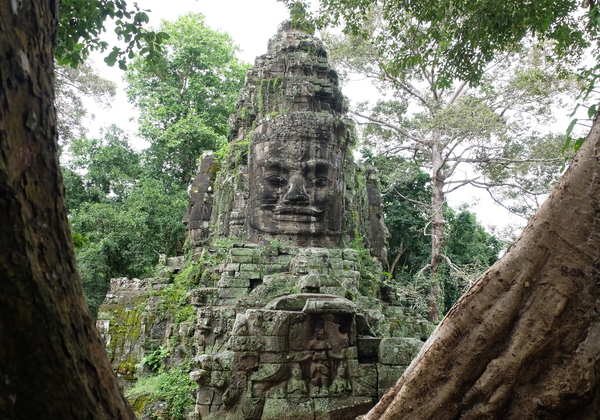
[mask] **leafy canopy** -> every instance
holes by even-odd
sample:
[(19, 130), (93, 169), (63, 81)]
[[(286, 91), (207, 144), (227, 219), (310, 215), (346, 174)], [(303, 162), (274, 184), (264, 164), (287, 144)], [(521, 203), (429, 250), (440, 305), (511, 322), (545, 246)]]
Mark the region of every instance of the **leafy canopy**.
[[(364, 30), (375, 5), (382, 11), (382, 20), (388, 23), (379, 29), (370, 40), (374, 48), (389, 58), (388, 71), (393, 75), (415, 66), (436, 67), (438, 87), (448, 87), (456, 78), (476, 84), (482, 76), (488, 63), (499, 53), (510, 52), (525, 38), (529, 36), (553, 42), (555, 58), (572, 62), (576, 61), (591, 42), (597, 40), (598, 6), (593, 2), (583, 2), (590, 7), (584, 10), (578, 0), (538, 0), (534, 1), (512, 0), (432, 0), (425, 3), (420, 0), (320, 0), (312, 14), (297, 13), (295, 18), (312, 20), (319, 28), (341, 25), (346, 34), (360, 35), (366, 39), (369, 33)], [(292, 0), (281, 0), (292, 10), (310, 9), (308, 2)], [(408, 44), (409, 48), (398, 48)]]
[(55, 47), (55, 55), (59, 65), (66, 65), (77, 67), (82, 64), (92, 51), (98, 50), (104, 52), (109, 48), (109, 44), (101, 38), (102, 33), (107, 31), (107, 19), (114, 20), (114, 30), (119, 39), (125, 43), (123, 47), (114, 46), (105, 59), (106, 63), (111, 66), (118, 62), (120, 68), (125, 70), (127, 61), (133, 58), (136, 51), (146, 56), (151, 62), (161, 50), (160, 44), (168, 37), (167, 33), (150, 31), (143, 27), (150, 21), (146, 10), (141, 10), (135, 2), (133, 8), (129, 8), (125, 0), (61, 0), (60, 5), (60, 20), (57, 33), (57, 43)]
[(130, 101), (140, 109), (139, 128), (141, 136), (150, 143), (147, 153), (147, 163), (156, 175), (171, 177), (184, 185), (190, 181), (196, 166), (196, 161), (203, 150), (216, 150), (226, 141), (227, 120), (233, 109), (233, 104), (242, 85), (247, 66), (240, 63), (235, 55), (238, 50), (229, 35), (215, 31), (206, 26), (204, 16), (200, 14), (187, 14), (172, 22), (163, 21), (160, 29), (170, 35), (153, 64), (141, 58), (135, 60), (126, 73), (127, 93)]
[(186, 191), (178, 186), (171, 187), (146, 175), (142, 166), (140, 153), (132, 149), (124, 132), (113, 126), (104, 131), (101, 139), (78, 139), (66, 145), (66, 153), (70, 158), (63, 166), (62, 170), (65, 182), (66, 195), (71, 227), (78, 244), (76, 255), (88, 304), (94, 314), (104, 298), (111, 278), (124, 276), (143, 278), (152, 275), (159, 254), (173, 255), (182, 248), (184, 229), (181, 219), (187, 206), (188, 197)]

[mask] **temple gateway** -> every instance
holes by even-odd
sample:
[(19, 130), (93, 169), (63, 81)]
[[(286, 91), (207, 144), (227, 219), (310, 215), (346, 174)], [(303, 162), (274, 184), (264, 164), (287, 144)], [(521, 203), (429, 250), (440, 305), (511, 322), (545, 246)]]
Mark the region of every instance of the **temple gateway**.
[[(399, 377), (421, 347), (420, 334), (418, 325), (406, 325), (402, 309), (385, 290), (386, 244), (387, 231), (383, 223), (382, 203), (374, 173), (355, 164), (351, 152), (356, 137), (346, 111), (335, 70), (330, 67), (322, 42), (285, 21), (269, 42), (267, 53), (257, 58), (254, 67), (249, 70), (234, 113), (229, 120), (230, 132), (226, 151), (203, 154), (190, 193), (190, 204), (184, 219), (188, 232), (186, 260), (173, 258), (163, 260), (163, 277), (155, 279), (112, 279), (111, 290), (100, 310), (98, 325), (104, 336), (114, 368), (126, 386), (144, 373), (143, 361), (158, 350), (168, 350), (168, 365), (189, 362), (191, 379), (197, 383), (196, 402), (187, 415), (188, 419), (277, 420), (352, 419), (367, 412)], [(171, 308), (167, 289), (182, 266), (195, 287), (187, 292), (184, 304)], [(193, 308), (192, 316), (182, 317)]]

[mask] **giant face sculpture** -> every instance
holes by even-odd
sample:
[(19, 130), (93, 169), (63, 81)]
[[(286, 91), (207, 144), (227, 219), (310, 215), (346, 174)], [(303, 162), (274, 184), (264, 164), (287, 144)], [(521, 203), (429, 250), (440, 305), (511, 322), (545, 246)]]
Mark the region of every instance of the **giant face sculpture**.
[(340, 183), (340, 172), (343, 159), (338, 140), (330, 127), (309, 127), (311, 123), (308, 119), (288, 120), (278, 126), (258, 127), (250, 151), (250, 213), (248, 217), (250, 228), (259, 234), (295, 236), (300, 245), (309, 244), (319, 246), (331, 246), (336, 241), (341, 229), (342, 215), (342, 197)]

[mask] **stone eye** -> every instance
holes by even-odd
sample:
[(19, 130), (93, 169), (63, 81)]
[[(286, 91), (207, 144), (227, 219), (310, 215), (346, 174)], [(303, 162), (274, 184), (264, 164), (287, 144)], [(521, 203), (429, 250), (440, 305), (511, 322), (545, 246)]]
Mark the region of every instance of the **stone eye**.
[(271, 175), (266, 178), (267, 182), (275, 186), (284, 186), (287, 184), (287, 180), (284, 178), (280, 176), (276, 175)]
[(322, 188), (327, 186), (329, 181), (328, 178), (322, 177), (317, 177), (312, 180), (313, 185), (318, 188)]

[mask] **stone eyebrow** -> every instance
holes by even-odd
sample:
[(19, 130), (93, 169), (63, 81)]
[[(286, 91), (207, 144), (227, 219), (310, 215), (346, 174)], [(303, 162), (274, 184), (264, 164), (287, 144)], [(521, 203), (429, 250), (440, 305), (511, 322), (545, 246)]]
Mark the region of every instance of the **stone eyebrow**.
[(268, 157), (257, 162), (257, 166), (261, 167), (274, 166), (283, 166), (284, 162), (285, 161), (277, 157)]
[(333, 164), (330, 162), (326, 160), (320, 159), (312, 159), (303, 164), (303, 169), (322, 168), (326, 168), (328, 169), (333, 168)]

